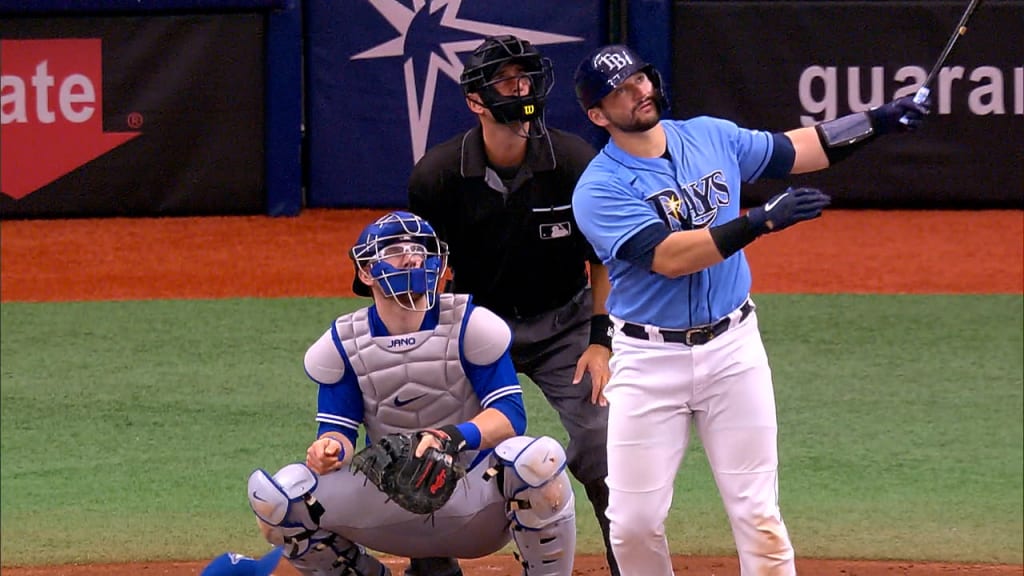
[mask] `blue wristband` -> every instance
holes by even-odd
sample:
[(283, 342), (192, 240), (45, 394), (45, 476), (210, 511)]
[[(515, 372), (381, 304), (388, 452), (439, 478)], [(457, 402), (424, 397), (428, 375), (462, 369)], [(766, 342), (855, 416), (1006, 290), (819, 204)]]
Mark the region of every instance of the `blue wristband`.
[(478, 426), (471, 422), (464, 422), (455, 426), (463, 435), (466, 443), (464, 449), (475, 450), (479, 449), (482, 439), (482, 435)]
[(341, 463), (344, 459), (346, 454), (345, 446), (339, 439), (332, 436), (325, 436), (327, 439), (335, 441), (339, 444), (339, 451), (337, 456), (337, 460)]

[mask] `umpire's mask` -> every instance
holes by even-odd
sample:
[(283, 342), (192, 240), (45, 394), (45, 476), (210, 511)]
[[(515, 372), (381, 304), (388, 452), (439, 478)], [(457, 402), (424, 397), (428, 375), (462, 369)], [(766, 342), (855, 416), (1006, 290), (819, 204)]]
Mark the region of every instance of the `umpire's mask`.
[[(460, 79), (460, 85), (467, 96), (476, 93), (482, 101), (478, 102), (488, 109), (498, 123), (509, 124), (517, 122), (529, 124), (528, 137), (539, 137), (546, 133), (544, 122), (544, 108), (546, 99), (552, 88), (554, 81), (551, 61), (544, 56), (528, 42), (511, 35), (491, 36), (477, 47), (466, 61)], [(511, 95), (499, 93), (498, 85), (515, 80), (515, 93)], [(518, 65), (522, 70), (514, 78), (508, 75), (508, 65)]]
[(383, 216), (365, 228), (350, 253), (356, 267), (356, 276), (353, 281), (353, 291), (360, 296), (373, 296), (370, 288), (359, 279), (359, 270), (365, 270), (371, 275), (386, 297), (393, 298), (404, 308), (418, 311), (429, 310), (435, 306), (438, 284), (447, 269), (448, 245), (438, 239), (432, 227), (426, 221), (411, 213), (403, 211), (396, 211)]

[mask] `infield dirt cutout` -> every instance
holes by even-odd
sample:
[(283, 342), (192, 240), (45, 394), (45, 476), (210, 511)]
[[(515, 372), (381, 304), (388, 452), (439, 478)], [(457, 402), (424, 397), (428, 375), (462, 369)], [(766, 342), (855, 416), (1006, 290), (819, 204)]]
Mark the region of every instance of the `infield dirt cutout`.
[[(290, 297), (351, 297), (352, 266), (346, 254), (361, 228), (384, 210), (307, 210), (296, 218), (230, 217), (3, 221), (0, 227), (0, 301), (130, 300), (164, 298)], [(753, 293), (1024, 293), (1024, 211), (834, 211), (817, 220), (760, 240), (745, 249), (754, 272)], [(1023, 565), (966, 564), (802, 558), (796, 541), (798, 570), (804, 576), (1024, 576)], [(210, 559), (190, 561), (19, 567), (2, 566), (3, 576), (196, 576)], [(740, 574), (735, 557), (678, 557), (672, 561), (678, 575), (733, 576)], [(461, 562), (466, 576), (520, 576), (519, 567), (511, 556), (502, 554)], [(574, 575), (608, 575), (602, 556), (578, 556)], [(385, 558), (395, 576), (400, 576), (406, 564), (403, 559)], [(298, 574), (284, 561), (275, 574), (283, 576)]]

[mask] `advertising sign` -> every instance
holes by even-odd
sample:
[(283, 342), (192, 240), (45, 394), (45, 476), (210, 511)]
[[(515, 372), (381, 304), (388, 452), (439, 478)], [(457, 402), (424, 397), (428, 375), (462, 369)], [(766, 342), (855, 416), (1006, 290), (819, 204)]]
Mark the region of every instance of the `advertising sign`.
[[(874, 107), (897, 98), (914, 94), (953, 32), (967, 2), (806, 2), (765, 3), (727, 2), (676, 3), (672, 84), (673, 117), (686, 118), (704, 114), (723, 117), (749, 128), (784, 131)], [(835, 205), (861, 207), (948, 207), (953, 208), (1024, 207), (1024, 42), (1020, 41), (1024, 19), (1024, 1), (993, 1), (980, 4), (932, 87), (932, 113), (914, 134), (886, 136), (865, 146), (852, 157), (823, 172), (794, 177), (794, 183), (819, 187), (833, 196)], [(744, 204), (761, 203), (784, 188), (777, 182), (763, 182), (744, 188)]]
[(263, 176), (263, 17), (257, 14), (189, 16), (5, 18), (0, 24), (0, 214), (3, 218), (254, 213), (262, 211), (265, 202)]

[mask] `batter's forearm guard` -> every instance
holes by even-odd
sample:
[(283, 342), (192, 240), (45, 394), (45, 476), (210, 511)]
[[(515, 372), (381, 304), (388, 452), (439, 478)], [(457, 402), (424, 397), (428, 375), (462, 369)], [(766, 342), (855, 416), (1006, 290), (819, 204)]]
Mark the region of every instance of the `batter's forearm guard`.
[(852, 145), (869, 138), (875, 133), (869, 115), (864, 112), (852, 114), (817, 124), (816, 129), (822, 146), (826, 149)]
[(870, 116), (865, 112), (858, 112), (817, 124), (815, 128), (824, 152), (832, 165), (847, 157), (860, 146), (869, 141), (876, 135)]

